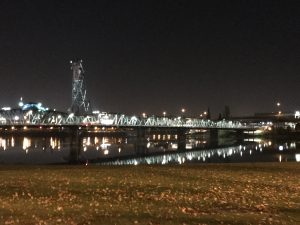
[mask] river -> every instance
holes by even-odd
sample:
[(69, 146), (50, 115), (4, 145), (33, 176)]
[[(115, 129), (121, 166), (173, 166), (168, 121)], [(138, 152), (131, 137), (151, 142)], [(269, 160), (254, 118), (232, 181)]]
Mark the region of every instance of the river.
[(142, 140), (133, 135), (126, 135), (122, 134), (108, 135), (103, 134), (97, 135), (91, 135), (87, 134), (82, 136), (76, 140), (72, 137), (62, 137), (58, 135), (32, 136), (24, 134), (0, 136), (0, 164), (65, 164), (72, 163), (113, 165), (162, 164), (205, 163), (229, 163), (252, 162), (300, 162), (300, 141), (286, 140), (277, 140), (258, 138), (250, 138), (237, 141), (231, 138), (220, 139), (216, 142), (212, 142), (205, 134), (188, 136), (185, 144), (185, 148), (178, 150), (176, 138), (171, 135), (155, 133)]

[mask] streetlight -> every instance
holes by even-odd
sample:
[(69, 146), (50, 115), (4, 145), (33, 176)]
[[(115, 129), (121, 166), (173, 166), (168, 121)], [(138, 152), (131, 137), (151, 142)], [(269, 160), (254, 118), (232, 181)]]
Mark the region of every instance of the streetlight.
[(278, 108), (278, 115), (282, 115), (280, 114), (282, 113), (280, 109), (281, 104), (282, 103), (278, 102), (276, 104)]
[(166, 112), (164, 110), (163, 114), (164, 118), (166, 116)]
[(181, 110), (182, 117), (184, 117), (184, 113), (187, 111), (185, 110), (187, 109), (183, 108)]
[(146, 118), (146, 113), (142, 113), (143, 118)]
[(206, 117), (207, 113), (205, 110), (204, 113), (203, 111), (200, 115), (200, 118)]
[(181, 118), (185, 118), (185, 115), (184, 115), (186, 111), (186, 110), (187, 109), (183, 108), (181, 110)]

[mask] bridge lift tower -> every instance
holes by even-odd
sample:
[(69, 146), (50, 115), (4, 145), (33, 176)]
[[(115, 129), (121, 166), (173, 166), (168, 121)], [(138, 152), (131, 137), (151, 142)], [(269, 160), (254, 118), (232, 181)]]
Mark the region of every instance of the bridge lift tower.
[(90, 111), (90, 105), (88, 99), (87, 101), (85, 82), (84, 77), (85, 79), (84, 70), (82, 64), (82, 60), (77, 60), (73, 61), (70, 61), (71, 67), (72, 73), (73, 71), (72, 90), (72, 99), (71, 112), (78, 116), (88, 114)]

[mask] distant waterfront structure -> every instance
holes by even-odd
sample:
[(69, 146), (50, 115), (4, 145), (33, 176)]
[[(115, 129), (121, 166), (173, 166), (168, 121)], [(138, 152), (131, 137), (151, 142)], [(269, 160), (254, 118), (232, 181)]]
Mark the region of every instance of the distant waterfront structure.
[(74, 61), (70, 61), (71, 67), (73, 73), (72, 86), (72, 104), (70, 110), (75, 115), (84, 115), (89, 113), (90, 111), (90, 105), (88, 99), (87, 101), (87, 96), (85, 82), (85, 75), (82, 63), (82, 60), (76, 60)]

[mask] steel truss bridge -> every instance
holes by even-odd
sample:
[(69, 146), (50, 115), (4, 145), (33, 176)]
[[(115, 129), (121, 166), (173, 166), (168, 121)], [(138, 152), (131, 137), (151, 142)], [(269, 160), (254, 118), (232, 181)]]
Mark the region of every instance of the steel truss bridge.
[(37, 104), (33, 103), (23, 104), (22, 99), (19, 103), (20, 108), (12, 109), (8, 107), (5, 107), (0, 110), (0, 126), (12, 125), (51, 126), (66, 126), (70, 125), (77, 126), (91, 125), (95, 126), (118, 127), (126, 127), (173, 128), (202, 129), (234, 129), (243, 130), (250, 129), (252, 130), (263, 127), (259, 124), (253, 125), (249, 123), (243, 123), (236, 121), (220, 120), (222, 121), (213, 121), (206, 119), (179, 117), (162, 117), (154, 116), (144, 117), (131, 116), (123, 114), (113, 113), (105, 113), (89, 114), (89, 102), (86, 97), (86, 89), (84, 83), (85, 76), (81, 60), (70, 61), (73, 73), (72, 100), (71, 113), (61, 112), (42, 107), (40, 102)]
[(35, 126), (50, 125), (64, 126), (71, 125), (84, 126), (88, 125), (116, 127), (133, 127), (178, 128), (203, 129), (242, 129), (240, 130), (260, 128), (259, 125), (255, 127), (251, 125), (234, 121), (220, 120), (222, 121), (213, 121), (205, 119), (178, 117), (162, 117), (154, 116), (144, 117), (130, 116), (123, 114), (101, 113), (83, 116), (77, 116), (72, 113), (68, 113), (51, 110), (32, 110), (13, 109), (9, 110), (0, 110), (0, 125), (37, 125)]

